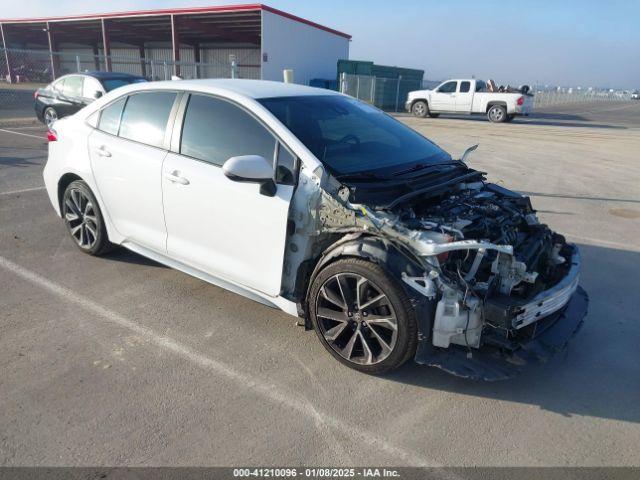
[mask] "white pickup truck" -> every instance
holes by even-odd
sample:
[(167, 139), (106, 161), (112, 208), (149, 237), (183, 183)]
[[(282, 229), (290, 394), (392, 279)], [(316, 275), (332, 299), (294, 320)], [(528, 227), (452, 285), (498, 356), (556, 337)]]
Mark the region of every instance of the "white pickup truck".
[(406, 104), (406, 109), (418, 117), (436, 117), (442, 113), (465, 114), (485, 114), (491, 122), (496, 123), (510, 121), (517, 115), (529, 115), (533, 109), (533, 95), (528, 93), (528, 86), (521, 90), (509, 89), (501, 89), (506, 91), (490, 91), (484, 81), (472, 79), (452, 79), (442, 83), (432, 90), (422, 90), (409, 92)]

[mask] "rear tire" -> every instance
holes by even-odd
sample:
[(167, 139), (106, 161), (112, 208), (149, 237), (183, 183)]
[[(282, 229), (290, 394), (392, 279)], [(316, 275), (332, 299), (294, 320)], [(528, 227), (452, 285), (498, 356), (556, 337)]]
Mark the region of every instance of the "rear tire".
[(321, 343), (337, 360), (353, 369), (370, 374), (382, 374), (398, 368), (415, 354), (417, 343), (417, 320), (409, 299), (401, 286), (378, 265), (358, 258), (345, 258), (332, 263), (319, 272), (311, 285), (307, 300), (308, 311), (315, 330)]
[(100, 256), (114, 249), (115, 245), (109, 241), (104, 220), (97, 201), (87, 184), (81, 180), (75, 180), (68, 185), (63, 195), (61, 212), (69, 233), (77, 247), (83, 252), (95, 256)]
[(507, 113), (505, 107), (501, 105), (492, 105), (487, 112), (487, 116), (490, 122), (495, 123), (502, 123), (506, 121), (507, 117)]
[(47, 107), (43, 112), (43, 121), (48, 128), (51, 128), (53, 124), (59, 118), (56, 110), (52, 107)]
[(425, 118), (428, 115), (430, 115), (429, 108), (427, 102), (422, 100), (421, 100), (414, 102), (412, 106), (412, 114), (417, 117), (421, 118)]

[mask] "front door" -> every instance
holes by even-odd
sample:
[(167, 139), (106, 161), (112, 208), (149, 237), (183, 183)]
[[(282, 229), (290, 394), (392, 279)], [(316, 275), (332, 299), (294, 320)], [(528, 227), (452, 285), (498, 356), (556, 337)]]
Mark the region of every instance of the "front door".
[(161, 253), (166, 252), (166, 231), (163, 213), (161, 181), (162, 164), (167, 154), (165, 135), (167, 124), (176, 94), (171, 92), (143, 92), (117, 101), (102, 110), (97, 129), (89, 136), (89, 147), (91, 162), (99, 193), (107, 207), (107, 212), (116, 230), (128, 240)]
[(457, 81), (450, 81), (441, 85), (431, 94), (429, 108), (434, 111), (440, 111), (451, 112), (455, 111), (455, 100), (457, 88)]
[(274, 137), (255, 117), (239, 106), (226, 100), (209, 96), (192, 94), (188, 102), (182, 129), (179, 153), (169, 153), (162, 168), (162, 185), (167, 233), (167, 248), (169, 256), (213, 276), (275, 296), (280, 293), (289, 204), (293, 193), (293, 185), (279, 184), (274, 197), (262, 195), (258, 184), (234, 182), (223, 174), (222, 165), (230, 157), (244, 155), (259, 155), (271, 160), (278, 150), (278, 143)]

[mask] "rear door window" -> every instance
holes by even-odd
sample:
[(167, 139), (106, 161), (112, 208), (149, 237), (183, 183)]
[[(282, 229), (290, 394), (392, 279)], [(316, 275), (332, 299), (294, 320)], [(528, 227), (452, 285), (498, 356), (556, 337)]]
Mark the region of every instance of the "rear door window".
[(462, 81), (460, 84), (460, 90), (458, 90), (462, 93), (466, 93), (470, 91), (471, 83), (468, 81)]
[(157, 147), (162, 147), (168, 121), (177, 93), (169, 92), (144, 92), (134, 94), (129, 97), (123, 112), (120, 126), (119, 135), (124, 138)]
[(126, 97), (111, 104), (102, 110), (98, 124), (98, 129), (112, 135), (117, 135), (119, 130), (122, 111), (126, 101)]
[(84, 78), (83, 91), (82, 96), (87, 99), (92, 100), (98, 98), (102, 91), (102, 87), (96, 78), (87, 77)]
[(241, 108), (227, 101), (207, 96), (192, 94), (186, 112), (183, 127), (180, 152), (182, 154), (220, 166), (231, 157), (245, 155), (259, 155), (272, 162), (274, 158), (276, 139), (258, 120)]
[(81, 98), (83, 90), (83, 77), (77, 75), (73, 75), (65, 78), (63, 90), (64, 95), (74, 98)]

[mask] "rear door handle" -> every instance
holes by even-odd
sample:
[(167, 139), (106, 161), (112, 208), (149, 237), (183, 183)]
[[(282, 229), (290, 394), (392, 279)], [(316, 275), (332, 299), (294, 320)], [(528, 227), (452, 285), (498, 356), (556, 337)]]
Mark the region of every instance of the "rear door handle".
[(188, 179), (184, 177), (180, 176), (179, 172), (178, 171), (174, 171), (172, 172), (168, 172), (164, 174), (165, 178), (173, 183), (177, 183), (183, 185), (189, 185), (190, 183)]
[(112, 155), (106, 148), (105, 146), (100, 146), (102, 147), (97, 148), (94, 150), (97, 155), (103, 157), (111, 157)]

